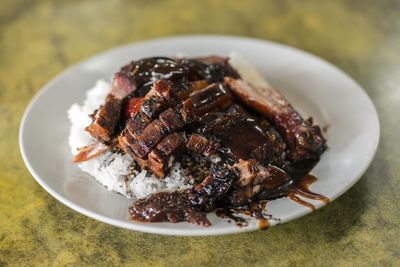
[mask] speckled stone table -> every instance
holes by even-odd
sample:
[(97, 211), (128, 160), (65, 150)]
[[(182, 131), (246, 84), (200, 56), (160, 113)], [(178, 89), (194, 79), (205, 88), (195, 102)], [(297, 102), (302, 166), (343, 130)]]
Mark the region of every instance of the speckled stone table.
[[(400, 1), (351, 0), (345, 1), (265, 1), (261, 0), (237, 1), (53, 1), (2, 0), (0, 4), (0, 266), (49, 265), (53, 266), (78, 265), (199, 266), (264, 266), (295, 265), (400, 266), (400, 141)], [(43, 190), (30, 175), (20, 156), (17, 138), (21, 116), (31, 98), (49, 79), (73, 63), (111, 47), (154, 37), (191, 33), (208, 33), (242, 35), (277, 41), (307, 50), (335, 64), (348, 73), (363, 86), (377, 107), (381, 122), (381, 141), (375, 160), (362, 178), (351, 190), (326, 207), (305, 217), (265, 231), (217, 237), (194, 238), (161, 236), (123, 230), (90, 219), (64, 206)]]

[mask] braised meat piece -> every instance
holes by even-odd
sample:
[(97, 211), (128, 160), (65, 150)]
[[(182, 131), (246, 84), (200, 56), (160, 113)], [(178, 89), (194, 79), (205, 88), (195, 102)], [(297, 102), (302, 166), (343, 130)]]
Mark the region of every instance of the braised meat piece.
[(231, 89), (238, 98), (251, 108), (256, 110), (267, 117), (274, 125), (284, 138), (288, 146), (288, 155), (292, 161), (301, 165), (308, 165), (308, 172), (318, 162), (320, 156), (326, 148), (326, 141), (321, 132), (319, 126), (312, 125), (311, 121), (304, 120), (288, 101), (284, 98), (282, 94), (276, 90), (270, 87), (265, 87), (261, 88), (253, 87), (243, 80), (239, 79), (234, 79), (230, 77), (225, 77), (225, 82), (229, 85)]
[(160, 113), (169, 105), (172, 100), (173, 96), (172, 90), (168, 81), (163, 80), (159, 80), (153, 83), (152, 88), (145, 96), (137, 108), (136, 113), (132, 114), (131, 119), (130, 117), (126, 123), (126, 129), (135, 139), (142, 134), (143, 130), (151, 123), (153, 119), (157, 118)]
[(232, 102), (232, 97), (229, 89), (224, 84), (220, 83), (216, 83), (210, 85), (202, 90), (196, 91), (190, 95), (190, 98), (193, 102), (194, 108), (198, 117), (206, 113), (216, 109), (223, 109), (229, 106)]
[(159, 80), (168, 80), (172, 82), (177, 82), (182, 83), (186, 78), (190, 69), (185, 65), (181, 64), (177, 61), (173, 59), (165, 57), (150, 57), (152, 58), (147, 58), (137, 61), (133, 61), (129, 64), (125, 66), (120, 71), (125, 74), (129, 78), (132, 83), (136, 84), (138, 89), (135, 94), (137, 96), (142, 96), (146, 95), (151, 88), (154, 81)]
[(135, 137), (140, 136), (143, 130), (150, 124), (152, 120), (144, 113), (140, 111), (133, 116), (133, 117), (127, 121), (125, 130), (126, 129), (129, 133), (129, 134)]
[[(141, 220), (152, 221), (168, 221), (173, 222), (186, 221), (204, 226), (208, 226), (210, 224), (204, 224), (205, 212), (212, 211), (219, 207), (238, 207), (252, 202), (263, 192), (274, 189), (290, 181), (290, 176), (282, 170), (274, 166), (269, 166), (265, 167), (254, 160), (245, 161), (241, 160), (232, 167), (222, 164), (212, 164), (210, 171), (210, 175), (194, 188), (179, 192), (168, 193), (168, 192), (157, 193), (136, 202), (130, 207), (130, 212), (134, 218)], [(176, 199), (174, 203), (167, 201), (166, 206), (158, 205), (162, 199), (172, 199)], [(184, 216), (186, 214), (196, 214), (202, 216), (188, 219)], [(172, 219), (170, 218), (171, 214), (176, 214)]]
[(194, 106), (193, 102), (191, 98), (189, 98), (182, 102), (182, 105), (177, 109), (176, 110), (177, 114), (179, 114), (183, 121), (185, 125), (192, 123), (196, 118), (195, 119), (196, 112), (195, 114)]
[(185, 137), (183, 133), (173, 133), (166, 136), (151, 152), (148, 156), (148, 159), (143, 159), (139, 158), (138, 161), (142, 168), (148, 169), (152, 171), (156, 176), (161, 178), (165, 176), (167, 171), (180, 157), (184, 151), (185, 147)]
[(256, 120), (240, 114), (232, 114), (220, 112), (215, 112), (213, 113), (209, 113), (200, 118), (198, 122), (199, 126), (196, 130), (196, 132), (206, 135), (210, 135), (215, 136), (217, 140), (221, 143), (221, 149), (218, 151), (223, 155), (226, 160), (232, 164), (236, 162), (240, 159), (248, 159), (253, 158), (263, 163), (267, 162), (272, 156), (270, 137), (267, 130)]
[(264, 166), (255, 160), (251, 159), (252, 160), (241, 160), (233, 166), (239, 177), (235, 183), (231, 192), (226, 196), (229, 200), (229, 205), (235, 207), (247, 204), (253, 201), (260, 193), (275, 189), (290, 181), (290, 176), (284, 171), (276, 166), (270, 165)]
[[(115, 132), (117, 124), (120, 120), (122, 107), (127, 97), (135, 92), (136, 89), (160, 79), (170, 79), (184, 76), (188, 72), (188, 68), (171, 59), (165, 58), (151, 58), (137, 61), (136, 61), (122, 68), (120, 72), (116, 73), (114, 77), (110, 93), (106, 97), (104, 105), (100, 107), (94, 115), (92, 124), (85, 129), (98, 140), (108, 142)], [(162, 97), (168, 100), (170, 99), (170, 90), (165, 91), (166, 86), (161, 81), (159, 85), (153, 86), (155, 93), (149, 95), (154, 97), (149, 97), (142, 107), (144, 112), (150, 117), (157, 116), (156, 113), (162, 109), (163, 102), (160, 102), (153, 98), (158, 98)]]
[(140, 107), (140, 111), (148, 117), (148, 118), (153, 119), (157, 118), (160, 113), (165, 110), (168, 106), (172, 104), (173, 98), (173, 93), (171, 85), (168, 81), (164, 80), (158, 80), (153, 83), (153, 87), (146, 95), (143, 102)]
[[(177, 131), (186, 125), (191, 123), (199, 116), (211, 110), (225, 108), (232, 103), (232, 97), (226, 87), (220, 84), (213, 84), (205, 88), (194, 92), (185, 100), (174, 108), (168, 108), (159, 115), (158, 119), (152, 121), (141, 109), (127, 124), (126, 131), (124, 131), (123, 136), (119, 139), (121, 143), (121, 147), (128, 153), (132, 153), (132, 156), (139, 161), (146, 160), (149, 154), (167, 134)], [(129, 138), (125, 135), (131, 135)]]
[(166, 128), (168, 132), (173, 132), (181, 128), (185, 125), (185, 121), (183, 117), (180, 115), (179, 111), (172, 108), (169, 108), (160, 114), (159, 119)]
[(139, 155), (140, 157), (145, 158), (150, 151), (159, 143), (164, 136), (168, 133), (166, 128), (164, 126), (161, 121), (157, 119), (157, 120), (152, 121), (143, 131), (140, 136), (136, 137), (136, 142), (146, 151), (146, 155)]
[(190, 197), (193, 193), (191, 190), (181, 192), (161, 192), (136, 201), (129, 209), (130, 214), (132, 215), (132, 219), (140, 221), (148, 221), (153, 222), (168, 221), (174, 223), (184, 221), (206, 227), (212, 225), (206, 217), (207, 213), (196, 211), (193, 207)]
[(195, 153), (206, 156), (210, 156), (215, 154), (218, 150), (220, 148), (220, 144), (213, 135), (209, 138), (208, 138), (199, 134), (192, 134), (189, 138), (187, 143), (186, 145), (189, 150)]
[(118, 137), (118, 141), (119, 145), (123, 150), (124, 151), (132, 156), (137, 160), (141, 157), (136, 157), (136, 155), (147, 155), (147, 151), (139, 145), (133, 137), (127, 130), (128, 129), (124, 129)]
[(130, 82), (126, 75), (122, 73), (117, 73), (114, 77), (111, 90), (107, 96), (104, 104), (97, 110), (93, 116), (93, 120), (92, 124), (84, 129), (88, 132), (95, 138), (100, 141), (108, 142), (111, 138), (120, 119), (121, 115), (122, 105), (125, 98), (136, 90), (136, 85)]
[(191, 199), (193, 206), (198, 210), (207, 211), (211, 211), (215, 209), (218, 204), (228, 192), (237, 179), (238, 177), (237, 173), (233, 170), (227, 165), (222, 163), (211, 164), (210, 175), (206, 178), (198, 185), (194, 189), (194, 193)]
[(126, 127), (118, 139), (122, 148), (128, 153), (142, 158), (146, 158), (148, 153), (151, 151), (164, 136), (166, 130), (163, 124), (160, 120), (155, 120), (165, 108), (172, 104), (173, 98), (173, 93), (169, 82), (164, 80), (159, 80), (154, 83), (152, 89), (147, 93), (138, 110), (126, 123)]

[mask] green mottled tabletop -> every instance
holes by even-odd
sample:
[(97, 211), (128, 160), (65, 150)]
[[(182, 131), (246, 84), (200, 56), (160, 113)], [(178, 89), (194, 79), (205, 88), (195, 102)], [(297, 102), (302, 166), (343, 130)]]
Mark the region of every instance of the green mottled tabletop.
[[(261, 0), (237, 1), (97, 1), (93, 0), (75, 1), (48, 1), (2, 0), (0, 4), (0, 266), (128, 265), (149, 266), (264, 266), (295, 265), (400, 266), (400, 144), (400, 2), (383, 0), (331, 1), (265, 1)], [(381, 121), (381, 140), (375, 159), (361, 180), (343, 196), (321, 210), (286, 224), (271, 228), (265, 232), (256, 232), (216, 237), (170, 237), (124, 230), (95, 221), (72, 210), (57, 201), (36, 183), (24, 165), (18, 148), (18, 129), (22, 114), (29, 101), (42, 86), (59, 72), (82, 59), (114, 46), (160, 36), (205, 33), (240, 35), (272, 40), (301, 48), (328, 60), (350, 74), (364, 88), (375, 104)]]

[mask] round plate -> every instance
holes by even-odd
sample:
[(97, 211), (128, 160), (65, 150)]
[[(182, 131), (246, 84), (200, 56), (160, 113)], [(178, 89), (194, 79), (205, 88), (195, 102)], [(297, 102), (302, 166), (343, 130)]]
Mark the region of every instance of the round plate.
[[(379, 123), (377, 114), (371, 101), (360, 86), (347, 75), (329, 63), (308, 53), (287, 46), (266, 41), (239, 37), (219, 36), (182, 36), (137, 43), (117, 48), (95, 56), (69, 68), (47, 84), (32, 100), (22, 119), (19, 139), (22, 156), (30, 172), (40, 185), (62, 203), (83, 214), (103, 222), (128, 229), (161, 234), (178, 235), (216, 235), (254, 230), (258, 228), (258, 220), (252, 219), (247, 227), (239, 227), (216, 216), (212, 213), (208, 215), (213, 226), (205, 228), (186, 223), (142, 223), (130, 221), (128, 211), (130, 201), (118, 194), (107, 190), (88, 175), (81, 172), (72, 161), (68, 141), (70, 126), (66, 110), (74, 103), (82, 103), (85, 97), (85, 92), (94, 85), (97, 79), (109, 79), (123, 65), (134, 59), (152, 56), (174, 56), (179, 53), (194, 56), (215, 54), (226, 55), (233, 51), (239, 52), (245, 60), (255, 65), (273, 86), (279, 89), (304, 117), (312, 116), (320, 126), (329, 126), (326, 135), (329, 147), (312, 173), (320, 179), (311, 186), (311, 191), (325, 195), (332, 201), (349, 189), (361, 176), (366, 170), (372, 159), (377, 148), (379, 137)], [(286, 198), (282, 198), (268, 203), (267, 210), (277, 220), (270, 220), (271, 225), (290, 221), (311, 212), (309, 208), (300, 205)], [(318, 209), (323, 203), (311, 201)]]

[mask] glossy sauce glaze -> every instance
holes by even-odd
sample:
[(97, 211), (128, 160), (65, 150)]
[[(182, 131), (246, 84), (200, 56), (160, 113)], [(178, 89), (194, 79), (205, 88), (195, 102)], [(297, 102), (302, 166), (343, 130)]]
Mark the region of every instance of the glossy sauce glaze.
[(248, 226), (249, 222), (249, 218), (245, 218), (240, 214), (252, 217), (258, 219), (259, 230), (267, 230), (270, 225), (270, 220), (279, 220), (272, 217), (272, 215), (267, 214), (267, 208), (266, 210), (267, 201), (259, 201), (242, 207), (232, 208), (225, 208), (217, 209), (215, 212), (217, 216), (223, 218), (227, 218), (229, 222), (234, 222), (237, 226), (242, 227)]
[(312, 204), (298, 197), (298, 195), (299, 195), (307, 199), (316, 200), (321, 201), (325, 205), (329, 203), (329, 198), (320, 194), (315, 193), (310, 191), (309, 188), (312, 184), (318, 180), (318, 178), (313, 175), (309, 174), (302, 178), (297, 181), (287, 188), (287, 193), (288, 191), (287, 197), (299, 204), (308, 207), (312, 210), (316, 210), (316, 207)]
[[(249, 222), (249, 218), (245, 218), (238, 215), (241, 214), (255, 218), (259, 220), (259, 229), (264, 230), (268, 229), (270, 225), (270, 220), (279, 220), (266, 213), (267, 211), (266, 206), (268, 202), (265, 200), (260, 200), (259, 202), (255, 202), (238, 208), (234, 208), (216, 209), (216, 215), (222, 218), (227, 218), (229, 222), (234, 221), (238, 227), (242, 227), (247, 226)], [(313, 175), (309, 174), (294, 182), (290, 183), (282, 188), (276, 198), (286, 197), (299, 204), (309, 208), (314, 211), (317, 208), (312, 204), (303, 199), (299, 198), (299, 195), (307, 199), (316, 200), (321, 201), (325, 205), (330, 202), (329, 198), (320, 194), (315, 193), (309, 190), (309, 187), (319, 179)]]

